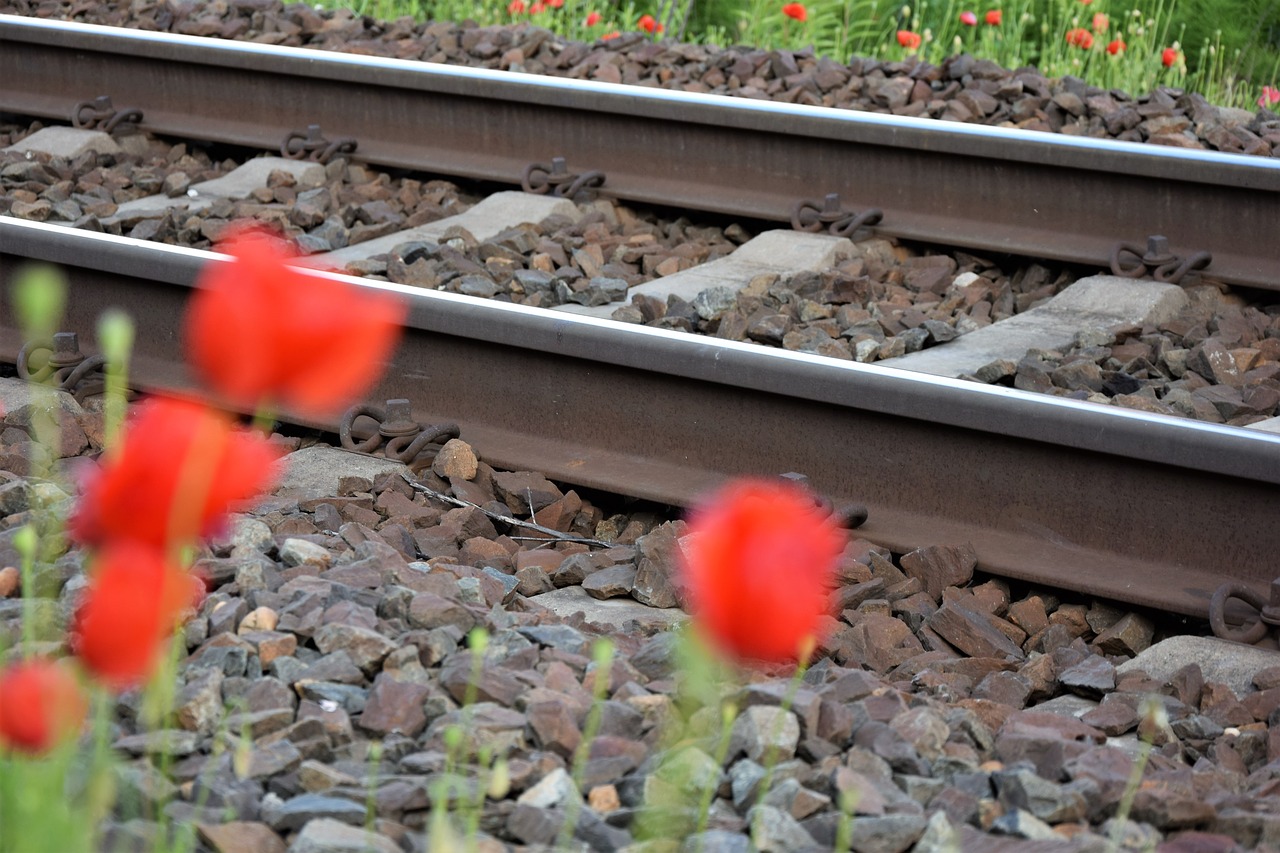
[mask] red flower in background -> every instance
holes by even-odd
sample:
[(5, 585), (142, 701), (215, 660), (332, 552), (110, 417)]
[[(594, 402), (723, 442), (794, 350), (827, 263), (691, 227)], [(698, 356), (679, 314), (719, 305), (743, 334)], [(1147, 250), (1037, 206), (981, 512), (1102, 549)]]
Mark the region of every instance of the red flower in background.
[(807, 22), (807, 9), (802, 3), (794, 2), (782, 6), (781, 10), (784, 15), (800, 22)]
[(332, 414), (348, 406), (373, 383), (396, 344), (406, 308), (399, 296), (304, 272), (286, 265), (291, 255), (283, 242), (260, 231), (244, 230), (219, 247), (233, 256), (231, 263), (215, 263), (205, 266), (187, 312), (185, 334), (189, 361), (216, 393), (251, 411), (266, 405), (281, 404), (317, 416)]
[(73, 622), (72, 648), (87, 670), (108, 687), (119, 690), (134, 686), (145, 680), (155, 668), (164, 642), (170, 636), (182, 612), (195, 604), (203, 590), (198, 580), (175, 566), (159, 551), (136, 543), (110, 544), (94, 560), (92, 580)]
[(986, 24), (993, 26), (999, 26), (1002, 22), (1002, 11), (998, 9), (994, 9), (986, 12), (984, 17)]
[(1106, 51), (1111, 55), (1117, 55), (1127, 49), (1127, 44), (1121, 39), (1115, 39), (1106, 46)]
[(1264, 85), (1262, 88), (1262, 93), (1257, 102), (1260, 107), (1266, 108), (1274, 104), (1280, 103), (1280, 88)]
[(598, 25), (602, 19), (601, 13), (594, 11), (589, 13), (584, 22), (584, 26), (589, 28)]
[(524, 13), (526, 9), (526, 5), (524, 0), (511, 0), (507, 7), (508, 13), (513, 16)]
[(966, 26), (976, 26), (978, 22), (976, 14), (972, 11), (964, 11), (959, 16), (959, 22)]
[(805, 490), (785, 482), (746, 481), (730, 485), (692, 515), (688, 537), (681, 541), (684, 555), (682, 576), (696, 623), (719, 649), (740, 659), (779, 662), (796, 661), (807, 643), (820, 641), (820, 625), (829, 608), (828, 599), (834, 580), (837, 561), (845, 545), (845, 535)]
[(529, 15), (536, 15), (545, 11), (545, 5), (536, 1), (529, 8)]
[(0, 750), (11, 749), (33, 755), (45, 753), (63, 740), (78, 734), (86, 715), (87, 705), (75, 679), (66, 667), (47, 660), (34, 659), (11, 664), (0, 673)]
[(1162, 64), (1166, 67), (1171, 67), (1175, 65), (1179, 58), (1179, 52), (1176, 48), (1170, 47), (1164, 49), (1161, 54)]
[(650, 34), (661, 33), (664, 29), (663, 25), (657, 22), (653, 15), (645, 14), (639, 18), (637, 24), (638, 28)]
[(1067, 43), (1082, 49), (1088, 49), (1092, 47), (1094, 41), (1093, 36), (1089, 31), (1083, 28), (1074, 28), (1066, 32), (1066, 39)]
[(546, 5), (552, 8), (562, 8), (564, 4), (564, 0), (548, 0)]
[(922, 39), (920, 34), (911, 31), (899, 30), (896, 35), (898, 43), (903, 47), (909, 50), (914, 50), (920, 47)]
[(106, 457), (103, 466), (86, 480), (78, 506), (68, 525), (72, 536), (83, 544), (98, 545), (110, 542), (129, 541), (145, 544), (161, 552), (191, 542), (214, 531), (234, 505), (250, 499), (267, 489), (276, 474), (277, 451), (261, 435), (236, 428), (224, 414), (192, 402), (154, 396), (135, 407), (126, 425), (121, 443)]
[(1105, 14), (1100, 12), (1094, 14), (1092, 18), (1092, 28), (1097, 34), (1105, 33), (1109, 27), (1109, 17)]
[(617, 38), (621, 36), (621, 32), (615, 30), (600, 36), (601, 40), (606, 41)]

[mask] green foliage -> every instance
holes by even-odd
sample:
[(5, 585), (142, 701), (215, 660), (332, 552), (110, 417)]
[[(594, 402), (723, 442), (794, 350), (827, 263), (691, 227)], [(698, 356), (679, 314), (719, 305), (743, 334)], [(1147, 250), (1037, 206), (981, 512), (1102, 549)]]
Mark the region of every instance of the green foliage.
[[(566, 0), (557, 8), (542, 0), (514, 0), (525, 5), (514, 10), (507, 0), (327, 0), (329, 5), (347, 5), (358, 13), (389, 20), (406, 14), (419, 20), (474, 21), (482, 26), (528, 21), (570, 39), (593, 41), (614, 30), (634, 32), (640, 15), (651, 14), (666, 26), (665, 33), (695, 43), (750, 45), (795, 50), (811, 48), (815, 54), (845, 61), (855, 55), (895, 61), (913, 54), (932, 64), (966, 52), (1010, 68), (1032, 65), (1048, 76), (1074, 75), (1102, 88), (1120, 88), (1137, 95), (1163, 85), (1189, 88), (1220, 104), (1254, 108), (1262, 85), (1280, 83), (1280, 3), (1270, 0), (919, 0), (811, 0), (805, 3), (807, 21), (795, 21), (780, 12), (786, 0)], [(1093, 43), (1088, 49), (1067, 43), (1066, 32), (1074, 28), (1088, 29)], [(898, 30), (917, 33), (922, 41), (918, 49), (908, 50), (897, 43)], [(1175, 47), (1178, 59), (1168, 68), (1162, 61), (1163, 50)], [(985, 23), (985, 14), (996, 9), (1003, 15), (999, 26)], [(962, 24), (961, 12), (975, 13), (977, 26)], [(1109, 19), (1105, 31), (1093, 28), (1096, 14)], [(1111, 53), (1105, 48), (1118, 37), (1126, 48)], [(584, 22), (593, 11), (601, 19), (590, 28)]]

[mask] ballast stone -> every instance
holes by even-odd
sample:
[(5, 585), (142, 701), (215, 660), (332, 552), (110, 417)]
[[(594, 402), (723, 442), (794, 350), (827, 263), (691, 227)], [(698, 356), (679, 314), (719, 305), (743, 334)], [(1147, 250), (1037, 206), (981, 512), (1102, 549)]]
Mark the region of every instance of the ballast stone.
[[(767, 274), (781, 275), (828, 269), (854, 253), (854, 244), (847, 238), (778, 229), (765, 232), (748, 241), (729, 255), (671, 275), (646, 282), (629, 289), (627, 296), (646, 295), (666, 300), (671, 294), (691, 303), (703, 291), (715, 288), (725, 288), (734, 292), (741, 290), (755, 277)], [(585, 316), (607, 318), (620, 306), (617, 302), (601, 306), (559, 305), (554, 310)]]
[(408, 467), (400, 462), (365, 455), (336, 448), (317, 445), (290, 453), (284, 459), (284, 472), (276, 491), (290, 490), (322, 497), (338, 495), (343, 477), (360, 477), (372, 480), (384, 473), (408, 472)]
[(1191, 663), (1199, 665), (1205, 681), (1226, 684), (1240, 697), (1254, 691), (1253, 675), (1261, 670), (1280, 665), (1280, 651), (1235, 643), (1211, 637), (1173, 636), (1151, 646), (1133, 658), (1116, 667), (1117, 676), (1138, 669), (1157, 681), (1168, 681), (1178, 670)]
[(945, 345), (877, 362), (877, 366), (891, 367), (953, 378), (976, 373), (982, 367), (998, 360), (1020, 361), (1030, 349), (1048, 350), (1069, 347), (1082, 330), (1128, 326), (1158, 325), (1175, 317), (1187, 303), (1186, 293), (1177, 285), (1135, 280), (1111, 275), (1099, 275), (1081, 279), (1042, 305), (1002, 321), (971, 332)]
[(558, 197), (513, 191), (504, 191), (489, 196), (465, 212), (420, 226), (369, 240), (341, 249), (311, 256), (302, 263), (307, 266), (343, 269), (350, 263), (390, 252), (398, 245), (414, 241), (439, 242), (452, 227), (464, 229), (480, 242), (489, 240), (505, 230), (527, 223), (539, 223), (554, 215), (578, 221), (583, 215), (572, 201)]

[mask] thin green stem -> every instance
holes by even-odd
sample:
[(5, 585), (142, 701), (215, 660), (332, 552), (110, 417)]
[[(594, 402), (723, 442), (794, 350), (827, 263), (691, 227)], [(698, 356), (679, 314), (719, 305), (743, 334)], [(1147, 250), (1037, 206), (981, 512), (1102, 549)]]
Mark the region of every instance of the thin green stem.
[[(781, 713), (776, 717), (763, 758), (765, 774), (761, 782), (756, 802), (758, 804), (762, 802), (770, 790), (778, 758), (778, 750), (777, 741), (790, 711), (806, 670), (808, 655), (803, 655), (788, 685), (787, 691), (780, 706)], [(759, 816), (752, 825), (753, 843), (759, 844)]]
[[(726, 702), (721, 709), (721, 724), (714, 757), (717, 766), (723, 767), (728, 753), (733, 724), (737, 716), (737, 709), (734, 703)], [(698, 839), (695, 853), (702, 853), (705, 841), (702, 833), (706, 830), (709, 820), (710, 807), (714, 798), (718, 785), (712, 784), (706, 786), (701, 792), (699, 805), (698, 818), (695, 833)]]

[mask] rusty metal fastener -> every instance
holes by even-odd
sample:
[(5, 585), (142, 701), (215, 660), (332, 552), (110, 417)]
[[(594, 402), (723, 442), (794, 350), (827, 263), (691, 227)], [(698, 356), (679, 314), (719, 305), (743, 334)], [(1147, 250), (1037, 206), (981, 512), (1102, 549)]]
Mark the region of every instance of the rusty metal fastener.
[[(1250, 644), (1259, 642), (1272, 627), (1280, 625), (1280, 577), (1271, 582), (1269, 599), (1240, 583), (1224, 583), (1214, 593), (1210, 601), (1209, 616), (1213, 633), (1220, 638)], [(1257, 616), (1236, 628), (1226, 623), (1226, 605), (1230, 599), (1240, 600), (1258, 612)]]
[(53, 335), (52, 341), (46, 340), (26, 342), (20, 350), (17, 361), (17, 370), (20, 378), (30, 382), (49, 385), (72, 394), (79, 400), (102, 392), (106, 388), (103, 373), (105, 358), (100, 355), (85, 357), (80, 351), (77, 334), (73, 332), (58, 332)]
[(141, 109), (130, 107), (115, 109), (109, 96), (96, 97), (92, 102), (79, 102), (73, 108), (71, 117), (74, 127), (81, 129), (92, 129), (111, 133), (124, 122), (135, 126), (143, 120), (143, 113)]
[[(407, 399), (387, 400), (385, 408), (367, 405), (355, 405), (344, 414), (339, 427), (341, 447), (363, 453), (372, 453), (385, 443), (384, 453), (387, 458), (410, 463), (431, 444), (443, 442), (460, 436), (459, 426), (451, 423), (423, 426), (412, 419), (411, 404)], [(357, 440), (354, 433), (355, 421), (363, 416), (377, 423), (378, 430), (363, 440)]]
[(858, 528), (868, 520), (868, 510), (865, 505), (857, 502), (847, 501), (835, 504), (823, 495), (814, 492), (810, 489), (807, 475), (796, 472), (788, 472), (780, 475), (781, 479), (791, 482), (809, 489), (813, 495), (816, 505), (832, 516), (840, 527), (851, 530)]
[(337, 153), (347, 154), (355, 151), (359, 143), (354, 137), (346, 137), (331, 141), (323, 136), (321, 125), (308, 125), (306, 131), (293, 131), (286, 136), (280, 147), (281, 155), (287, 158), (297, 160), (307, 159), (325, 165)]
[(521, 184), (524, 191), (535, 194), (545, 194), (552, 193), (562, 198), (573, 199), (582, 191), (598, 189), (606, 182), (606, 174), (601, 171), (591, 171), (580, 174), (568, 172), (565, 157), (553, 157), (550, 166), (544, 164), (534, 163), (527, 166), (522, 175)]
[(1146, 250), (1134, 243), (1118, 242), (1111, 248), (1110, 267), (1114, 275), (1137, 279), (1149, 275), (1158, 282), (1177, 284), (1189, 272), (1206, 268), (1213, 258), (1210, 252), (1197, 252), (1185, 259), (1170, 252), (1167, 238), (1159, 235), (1148, 236)]
[(849, 237), (860, 228), (877, 224), (883, 219), (883, 210), (876, 208), (871, 208), (861, 212), (843, 210), (838, 192), (825, 195), (822, 202), (806, 199), (797, 203), (792, 211), (791, 222), (793, 229), (813, 233), (821, 231), (825, 225), (827, 231), (833, 235), (843, 237)]

